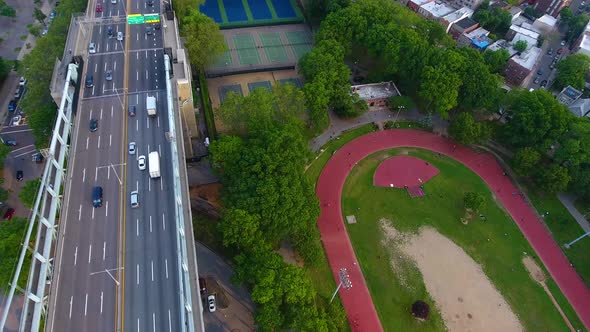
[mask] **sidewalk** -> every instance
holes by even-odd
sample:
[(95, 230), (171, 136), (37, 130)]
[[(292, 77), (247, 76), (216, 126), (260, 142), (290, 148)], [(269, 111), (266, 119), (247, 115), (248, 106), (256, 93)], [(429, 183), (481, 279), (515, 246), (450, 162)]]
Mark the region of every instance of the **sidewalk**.
[(575, 197), (570, 194), (564, 193), (558, 193), (558, 198), (561, 202), (567, 209), (572, 216), (577, 221), (580, 226), (584, 231), (586, 233), (590, 232), (590, 224), (586, 218), (578, 211), (574, 205)]

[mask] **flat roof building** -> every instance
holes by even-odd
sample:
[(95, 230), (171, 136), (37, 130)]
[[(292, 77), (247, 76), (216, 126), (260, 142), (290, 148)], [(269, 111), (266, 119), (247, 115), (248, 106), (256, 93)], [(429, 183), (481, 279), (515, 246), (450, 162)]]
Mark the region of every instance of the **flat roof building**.
[(397, 96), (401, 95), (399, 91), (393, 82), (389, 81), (390, 82), (385, 82), (368, 84), (351, 86), (351, 93), (355, 93), (359, 95), (360, 98), (366, 101), (369, 107), (383, 107), (387, 106), (387, 99), (393, 96)]

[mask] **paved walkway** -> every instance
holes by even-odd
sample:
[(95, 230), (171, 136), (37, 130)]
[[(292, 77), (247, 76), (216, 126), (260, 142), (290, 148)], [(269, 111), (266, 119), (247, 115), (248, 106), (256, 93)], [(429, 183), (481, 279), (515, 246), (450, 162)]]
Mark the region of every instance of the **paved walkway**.
[(572, 216), (578, 223), (585, 233), (590, 232), (590, 224), (583, 214), (578, 211), (574, 205), (575, 197), (570, 194), (564, 193), (559, 193), (558, 198), (567, 209)]
[(508, 176), (504, 176), (502, 168), (490, 153), (477, 153), (466, 147), (457, 145), (452, 141), (424, 131), (399, 129), (375, 132), (359, 137), (340, 148), (327, 163), (319, 178), (316, 193), (320, 200), (321, 210), (318, 224), (323, 242), (335, 280), (338, 280), (338, 273), (341, 268), (346, 268), (353, 287), (347, 289), (341, 288), (340, 295), (353, 331), (383, 331), (382, 327), (344, 225), (341, 210), (341, 195), (347, 175), (357, 162), (375, 152), (386, 149), (405, 146), (428, 149), (451, 157), (462, 163), (480, 176), (495, 194), (521, 230), (586, 327), (590, 328), (590, 291), (578, 275), (528, 203), (519, 195), (514, 195), (518, 190)]

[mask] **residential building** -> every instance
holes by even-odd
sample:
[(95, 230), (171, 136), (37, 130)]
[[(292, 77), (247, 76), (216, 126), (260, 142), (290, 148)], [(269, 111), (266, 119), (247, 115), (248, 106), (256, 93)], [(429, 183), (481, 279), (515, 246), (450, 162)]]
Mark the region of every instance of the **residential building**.
[(582, 117), (585, 116), (590, 117), (590, 99), (586, 98), (582, 98), (582, 92), (570, 86), (567, 86), (561, 91), (557, 97), (558, 101), (563, 104), (567, 106), (571, 113), (578, 117)]
[(555, 18), (559, 15), (560, 11), (571, 3), (571, 0), (537, 0), (535, 5), (535, 9), (538, 13), (547, 14)]
[(435, 0), (410, 0), (407, 2), (407, 6), (412, 10), (417, 13), (420, 8), (422, 6), (430, 2), (432, 2)]
[(549, 15), (545, 14), (544, 15), (537, 19), (533, 22), (533, 27), (537, 30), (535, 31), (539, 31), (543, 34), (547, 34), (555, 30), (557, 26), (557, 19)]
[(446, 4), (442, 2), (435, 1), (433, 2), (429, 2), (423, 5), (418, 9), (418, 13), (425, 18), (431, 20), (437, 20), (442, 17), (448, 14), (455, 12), (457, 9)]
[(399, 91), (393, 82), (389, 81), (390, 82), (385, 82), (368, 84), (351, 86), (351, 93), (355, 93), (359, 95), (360, 98), (366, 101), (369, 107), (386, 107), (388, 98), (401, 95)]
[(577, 53), (586, 54), (584, 55), (590, 56), (590, 21), (586, 26), (584, 31), (581, 35), (576, 42), (575, 46), (576, 52)]
[(445, 28), (446, 33), (450, 33), (449, 32), (453, 24), (457, 23), (465, 18), (469, 18), (473, 15), (474, 11), (467, 7), (463, 7), (453, 12), (448, 14), (439, 19), (439, 23)]
[(536, 42), (540, 36), (538, 32), (531, 30), (532, 26), (527, 24), (523, 23), (524, 27), (523, 26), (511, 25), (506, 35), (506, 39), (514, 42), (514, 38), (518, 35), (522, 35), (521, 39), (529, 41), (533, 41), (533, 43), (529, 42), (529, 44), (536, 45)]
[(460, 46), (470, 46), (476, 48), (480, 50), (485, 50), (493, 41), (487, 37), (489, 35), (489, 31), (485, 29), (480, 27), (468, 33), (464, 33), (458, 38), (457, 43)]
[(458, 40), (461, 35), (465, 33), (469, 33), (478, 28), (479, 24), (479, 23), (468, 17), (466, 17), (451, 25), (451, 26), (448, 33), (454, 38), (452, 39)]
[(484, 1), (482, 0), (448, 0), (447, 2), (457, 8), (467, 7), (474, 10)]
[(513, 50), (508, 50), (512, 56), (508, 61), (503, 73), (504, 78), (505, 77), (507, 82), (513, 85), (522, 85), (532, 72), (542, 52), (540, 48), (534, 46), (527, 49), (526, 51), (519, 53)]

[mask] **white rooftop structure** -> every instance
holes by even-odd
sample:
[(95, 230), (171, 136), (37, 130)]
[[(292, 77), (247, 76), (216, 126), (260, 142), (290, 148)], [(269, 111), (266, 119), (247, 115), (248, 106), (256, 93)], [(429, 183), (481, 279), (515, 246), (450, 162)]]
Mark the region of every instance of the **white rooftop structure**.
[(410, 0), (409, 2), (413, 3), (414, 4), (419, 7), (420, 7), (425, 4), (430, 2), (433, 0)]
[(580, 39), (579, 48), (576, 53), (586, 54), (584, 55), (590, 56), (590, 21), (586, 26), (581, 38)]
[(422, 15), (427, 18), (439, 18), (454, 12), (458, 10), (457, 9), (445, 3), (441, 2), (437, 2), (433, 1), (434, 2), (429, 2), (419, 7), (418, 13)]
[(540, 34), (532, 29), (534, 29), (531, 24), (526, 23), (522, 23), (522, 26), (512, 25), (510, 26), (510, 30), (514, 31), (516, 35), (517, 34), (521, 34), (531, 38), (537, 41), (540, 35)]
[[(518, 64), (523, 67), (527, 69), (532, 70), (534, 67), (542, 51), (539, 47), (534, 46), (519, 54), (521, 55), (515, 54), (511, 59)], [(513, 54), (510, 50), (509, 53)]]
[(530, 37), (521, 33), (517, 33), (512, 40), (512, 44), (514, 45), (515, 44), (519, 41), (525, 41), (527, 44), (527, 49), (529, 49), (529, 48), (537, 45), (537, 39)]
[(474, 12), (471, 8), (465, 7), (463, 7), (459, 9), (442, 17), (443, 25), (444, 26), (446, 26), (446, 33), (448, 33), (452, 25), (453, 24), (465, 18), (470, 17), (474, 14)]
[(390, 82), (385, 82), (368, 84), (351, 86), (351, 92), (358, 94), (360, 98), (367, 101), (370, 100), (388, 98), (392, 96), (396, 96), (400, 95), (399, 91), (393, 82), (389, 81)]
[(556, 26), (557, 22), (557, 19), (554, 17), (547, 14), (545, 14), (539, 18), (535, 20), (535, 22), (539, 22), (550, 26)]

